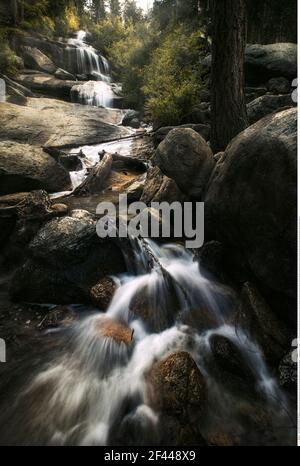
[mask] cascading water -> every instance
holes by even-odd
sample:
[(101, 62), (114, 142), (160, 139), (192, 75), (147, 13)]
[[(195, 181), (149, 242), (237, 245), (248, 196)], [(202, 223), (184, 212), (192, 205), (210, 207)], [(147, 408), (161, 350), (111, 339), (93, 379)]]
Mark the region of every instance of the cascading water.
[(110, 70), (108, 62), (105, 57), (97, 53), (97, 51), (90, 45), (86, 43), (86, 31), (79, 31), (76, 38), (69, 39), (68, 43), (70, 47), (67, 49), (69, 61), (73, 60), (74, 50), (76, 55), (77, 74), (94, 80), (78, 85), (73, 91), (73, 95), (76, 91), (76, 97), (79, 102), (86, 105), (96, 106), (111, 107), (113, 106), (113, 99), (114, 95), (110, 83), (111, 83)]
[[(160, 441), (160, 414), (149, 402), (147, 386), (147, 374), (156, 361), (177, 351), (184, 351), (191, 354), (205, 378), (209, 390), (208, 409), (203, 435), (209, 430), (210, 418), (214, 424), (221, 423), (223, 429), (231, 427), (235, 433), (243, 431), (241, 420), (232, 414), (238, 401), (215, 377), (210, 363), (212, 356), (209, 340), (215, 335), (222, 335), (234, 344), (255, 380), (255, 390), (261, 397), (265, 407), (280, 424), (286, 422), (287, 403), (279, 387), (268, 371), (261, 352), (256, 343), (245, 336), (242, 329), (232, 326), (230, 322), (235, 297), (232, 291), (205, 277), (201, 272), (191, 253), (179, 245), (160, 246), (149, 240), (134, 240), (124, 253), (130, 273), (115, 279), (118, 287), (107, 313), (96, 312), (74, 325), (64, 348), (64, 354), (55, 358), (35, 376), (21, 394), (15, 407), (16, 413), (25, 413), (27, 433), (32, 443), (47, 445), (105, 445), (114, 444), (116, 438), (121, 438), (129, 428), (135, 444), (158, 445)], [(142, 299), (143, 308), (134, 306), (134, 301)], [(118, 338), (111, 337), (117, 324)], [(151, 314), (147, 313), (147, 307), (151, 303)], [(128, 328), (131, 336), (128, 341)]]

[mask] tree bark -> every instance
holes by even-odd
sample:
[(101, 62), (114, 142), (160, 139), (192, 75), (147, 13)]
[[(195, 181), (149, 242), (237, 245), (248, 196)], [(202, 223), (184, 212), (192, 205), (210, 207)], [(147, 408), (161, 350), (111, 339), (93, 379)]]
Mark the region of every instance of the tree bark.
[(9, 5), (10, 16), (11, 18), (11, 22), (13, 26), (17, 26), (18, 22), (18, 1), (16, 0), (10, 0)]
[(84, 196), (92, 194), (100, 193), (105, 187), (105, 183), (107, 179), (111, 172), (112, 165), (113, 159), (111, 154), (106, 153), (100, 162), (96, 164), (93, 168), (90, 173), (81, 185), (80, 185), (73, 191), (72, 195)]
[(211, 143), (214, 153), (225, 150), (226, 146), (234, 137), (248, 126), (247, 113), (244, 92), (244, 54), (246, 43), (247, 16), (246, 11), (246, 0), (213, 0), (212, 63), (212, 132)]

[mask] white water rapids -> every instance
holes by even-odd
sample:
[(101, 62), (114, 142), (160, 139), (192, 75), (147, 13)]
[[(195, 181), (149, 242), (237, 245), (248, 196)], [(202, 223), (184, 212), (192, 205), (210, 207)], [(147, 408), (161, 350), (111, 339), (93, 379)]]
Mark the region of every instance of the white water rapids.
[[(192, 255), (179, 245), (159, 246), (149, 240), (145, 242), (132, 242), (132, 254), (126, 256), (128, 267), (132, 272), (115, 279), (119, 287), (106, 314), (95, 312), (74, 325), (63, 354), (38, 373), (20, 396), (20, 400), (30, 407), (30, 423), (31, 435), (38, 444), (39, 438), (33, 436), (43, 431), (43, 442), (49, 445), (109, 445), (116, 431), (127, 432), (128, 425), (133, 426), (137, 436), (134, 442), (159, 443), (160, 414), (149, 403), (146, 377), (154, 362), (174, 352), (185, 351), (191, 354), (206, 380), (215, 410), (223, 410), (218, 400), (226, 400), (226, 409), (230, 409), (230, 403), (236, 403), (216, 381), (210, 367), (209, 361), (211, 357), (210, 340), (213, 335), (222, 335), (234, 343), (240, 352), (244, 363), (255, 379), (256, 390), (264, 400), (264, 404), (276, 410), (278, 416), (282, 415), (287, 407), (285, 398), (276, 382), (270, 374), (259, 347), (245, 335), (242, 330), (228, 323), (231, 312), (232, 296), (226, 289), (202, 275)], [(99, 334), (99, 325), (108, 318), (134, 329), (134, 339), (131, 345)], [(152, 313), (150, 327), (147, 321), (132, 312), (130, 303), (141, 293), (150, 300)], [(192, 323), (186, 324), (193, 308), (200, 314), (205, 308), (213, 323), (200, 329)], [(156, 265), (149, 268), (149, 253)], [(157, 331), (149, 329), (153, 324)], [(177, 308), (171, 307), (176, 302)], [(218, 395), (214, 401), (216, 391)]]

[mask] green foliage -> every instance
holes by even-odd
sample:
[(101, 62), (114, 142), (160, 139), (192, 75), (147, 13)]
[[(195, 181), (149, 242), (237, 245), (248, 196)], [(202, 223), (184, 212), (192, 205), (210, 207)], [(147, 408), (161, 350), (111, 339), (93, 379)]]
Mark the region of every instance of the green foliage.
[(149, 63), (151, 53), (158, 44), (156, 33), (148, 22), (144, 21), (134, 25), (130, 22), (125, 28), (125, 35), (120, 41), (113, 42), (108, 50), (108, 55), (110, 60), (113, 65), (114, 76), (123, 83), (123, 91), (128, 106), (136, 108), (142, 108), (144, 103), (144, 95), (143, 90), (145, 66)]
[(20, 58), (13, 52), (9, 45), (8, 38), (8, 33), (4, 30), (0, 31), (0, 73), (11, 75), (15, 74), (22, 65)]
[(107, 55), (109, 50), (113, 44), (123, 40), (125, 40), (127, 34), (126, 29), (120, 17), (111, 17), (93, 26), (93, 27), (90, 31), (92, 35), (92, 41), (95, 47), (103, 53)]
[(201, 30), (191, 31), (189, 27), (181, 25), (167, 33), (163, 39), (159, 47), (153, 52), (150, 64), (146, 67), (145, 71), (143, 91), (146, 99), (145, 105), (146, 113), (149, 119), (156, 122), (161, 125), (179, 124), (190, 111), (193, 105), (199, 102), (199, 95), (201, 88), (201, 78), (200, 55), (201, 48), (200, 39), (202, 34)]

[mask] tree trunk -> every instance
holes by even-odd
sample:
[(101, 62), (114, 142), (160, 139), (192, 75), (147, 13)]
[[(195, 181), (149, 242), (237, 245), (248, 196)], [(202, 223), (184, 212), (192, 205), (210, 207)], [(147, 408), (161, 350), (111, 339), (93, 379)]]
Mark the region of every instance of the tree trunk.
[(113, 158), (111, 154), (106, 153), (100, 162), (95, 165), (85, 180), (74, 190), (72, 194), (80, 196), (86, 196), (92, 194), (100, 193), (105, 187), (105, 183), (109, 175), (110, 175), (113, 161)]
[(11, 21), (13, 25), (13, 26), (17, 26), (18, 22), (18, 1), (16, 0), (10, 0), (9, 5)]
[(244, 92), (244, 54), (246, 43), (246, 28), (247, 24), (246, 5), (246, 0), (213, 0), (213, 7), (212, 67), (212, 134), (211, 143), (214, 153), (224, 150), (230, 141), (248, 125), (247, 114)]

